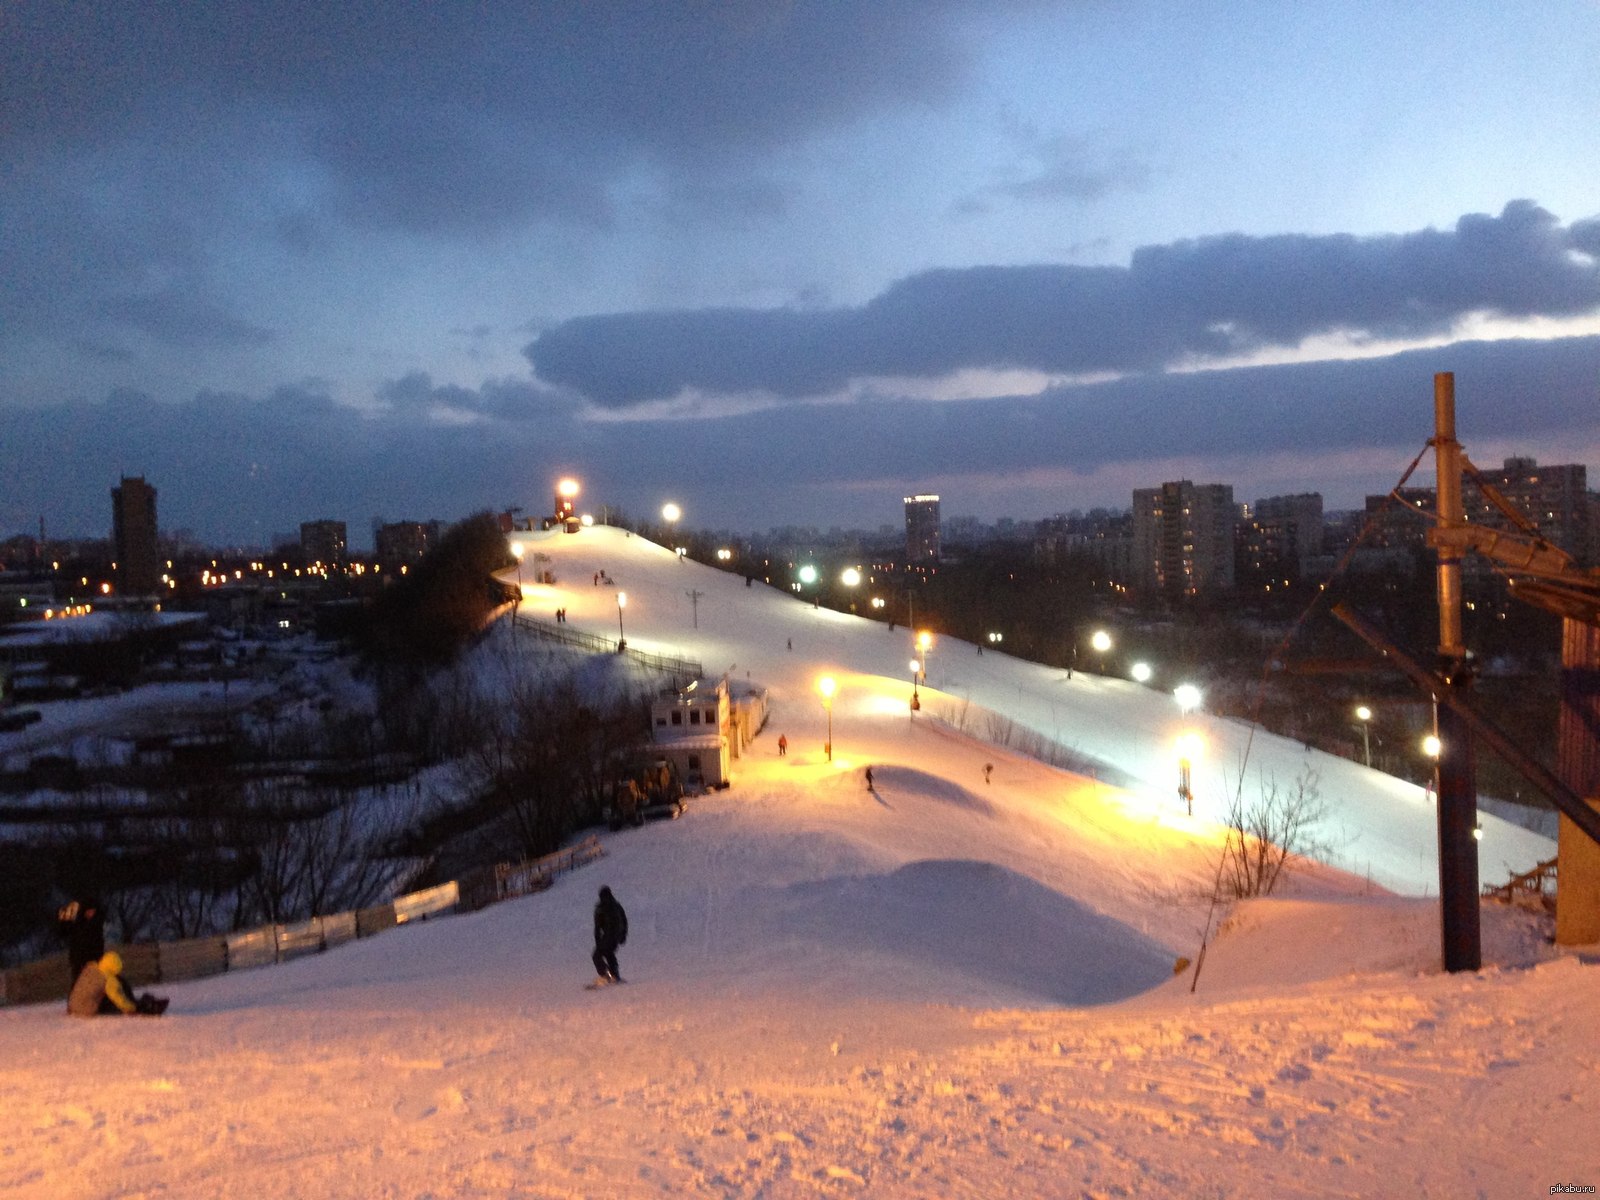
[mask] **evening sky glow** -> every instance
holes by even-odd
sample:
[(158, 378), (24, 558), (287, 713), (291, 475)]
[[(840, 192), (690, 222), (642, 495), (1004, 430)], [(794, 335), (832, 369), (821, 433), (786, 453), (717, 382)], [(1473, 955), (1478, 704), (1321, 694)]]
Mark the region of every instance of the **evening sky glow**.
[(1181, 476), (1234, 484), (1238, 498), (1317, 488), (1337, 508), (1390, 485), (1428, 435), (1433, 371), (1456, 371), (1462, 438), (1480, 463), (1511, 453), (1600, 464), (1600, 209), (1592, 174), (1600, 155), (1600, 7), (1591, 2), (1280, 5), (1273, 4), (911, 3), (676, 6), (30, 4), (8, 10), (0, 43), (0, 226), (0, 530), (103, 535), (116, 475), (145, 473), (160, 489), (162, 526), (250, 543), (318, 516), (347, 520), (358, 544), (372, 516), (453, 519), (480, 507), (542, 506), (561, 474), (581, 477), (585, 500), (649, 519), (671, 495), (691, 527), (894, 523), (904, 494), (940, 491), (946, 513), (1026, 517), (1129, 500), (1130, 489)]

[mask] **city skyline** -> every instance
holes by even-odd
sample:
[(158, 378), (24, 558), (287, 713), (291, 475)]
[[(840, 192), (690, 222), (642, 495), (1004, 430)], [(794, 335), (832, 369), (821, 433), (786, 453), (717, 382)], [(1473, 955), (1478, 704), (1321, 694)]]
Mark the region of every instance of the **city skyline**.
[(481, 508), (534, 507), (562, 473), (639, 519), (673, 498), (701, 528), (896, 524), (900, 496), (939, 492), (949, 511), (987, 520), (1126, 503), (1133, 490), (1177, 479), (1232, 482), (1241, 498), (1320, 490), (1337, 509), (1389, 487), (1431, 433), (1431, 375), (1457, 374), (1461, 438), (1478, 460), (1600, 461), (1600, 220), (1590, 164), (1600, 155), (1600, 100), (1585, 73), (1600, 47), (1600, 7), (1584, 0), (1508, 5), (1161, 6), (948, 0), (930, 5), (733, 6), (611, 14), (566, 4), (431, 11), (283, 3), (251, 9), (92, 4), (19, 9), (0, 48), (0, 143), (14, 168), (0, 183), (0, 479), (0, 530), (102, 535), (101, 480), (144, 474), (162, 486), (163, 523), (215, 542), (260, 542), (307, 519), (458, 518)]

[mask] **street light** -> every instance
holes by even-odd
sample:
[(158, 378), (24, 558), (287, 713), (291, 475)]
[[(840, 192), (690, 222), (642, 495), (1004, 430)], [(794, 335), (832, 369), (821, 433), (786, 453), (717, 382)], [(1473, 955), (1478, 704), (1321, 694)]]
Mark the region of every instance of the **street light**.
[(1187, 731), (1177, 738), (1176, 747), (1179, 771), (1178, 797), (1185, 802), (1188, 815), (1192, 815), (1192, 764), (1203, 748), (1203, 743), (1198, 733)]
[(809, 585), (815, 583), (818, 578), (818, 572), (816, 566), (809, 564), (805, 564), (800, 567), (798, 573), (798, 577), (801, 583), (805, 585)]
[(926, 670), (928, 658), (931, 653), (933, 637), (929, 631), (922, 631), (917, 634), (916, 641), (917, 648), (921, 651), (921, 667), (922, 681), (925, 685), (927, 680)]
[(861, 572), (856, 567), (848, 567), (840, 574), (840, 581), (844, 586), (852, 588), (856, 587), (861, 583), (862, 577)]
[(827, 714), (827, 740), (825, 746), (827, 761), (833, 762), (832, 749), (831, 718), (832, 702), (837, 686), (833, 676), (823, 676), (818, 682), (818, 689), (822, 696), (825, 710)]
[(1371, 768), (1371, 760), (1369, 730), (1369, 723), (1372, 717), (1372, 710), (1367, 705), (1358, 705), (1354, 711), (1354, 715), (1358, 719), (1363, 737), (1364, 761), (1366, 767)]
[(558, 523), (563, 523), (574, 516), (574, 501), (580, 490), (580, 486), (576, 480), (569, 477), (559, 480), (556, 487), (556, 505), (555, 518)]
[(1189, 683), (1184, 683), (1174, 689), (1174, 697), (1179, 705), (1182, 713), (1186, 716), (1190, 712), (1199, 707), (1202, 699), (1202, 693), (1198, 687)]
[(913, 712), (920, 708), (920, 700), (918, 694), (918, 677), (923, 665), (918, 659), (912, 659), (909, 664), (913, 689), (911, 700), (911, 708)]
[(1133, 680), (1141, 684), (1148, 683), (1152, 676), (1152, 668), (1146, 663), (1141, 661), (1133, 664), (1130, 670), (1130, 674)]
[(1442, 751), (1442, 742), (1436, 734), (1429, 734), (1422, 739), (1422, 749), (1424, 754), (1431, 759), (1437, 760), (1440, 756)]
[(625, 636), (623, 629), (623, 611), (627, 603), (627, 593), (618, 591), (617, 596), (617, 604), (619, 624), (619, 642), (618, 651), (620, 652), (626, 647)]
[(1112, 646), (1112, 637), (1104, 630), (1097, 630), (1092, 634), (1090, 645), (1099, 657), (1099, 669), (1101, 674), (1105, 675), (1105, 656)]
[(512, 635), (515, 643), (516, 637), (516, 619), (521, 603), (524, 598), (522, 579), (522, 564), (526, 549), (523, 543), (517, 541), (510, 543), (509, 549), (516, 562), (518, 586), (518, 593), (517, 602), (513, 606), (511, 615), (512, 621)]

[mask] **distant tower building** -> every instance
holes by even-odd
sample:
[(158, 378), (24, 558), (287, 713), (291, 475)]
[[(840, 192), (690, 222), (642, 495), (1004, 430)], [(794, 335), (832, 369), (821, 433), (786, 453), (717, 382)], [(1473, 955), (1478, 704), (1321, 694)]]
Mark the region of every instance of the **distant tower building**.
[(153, 595), (161, 589), (162, 560), (159, 552), (156, 506), (156, 490), (141, 477), (123, 477), (119, 486), (111, 490), (113, 505), (113, 538), (115, 547), (118, 591), (125, 595)]
[(300, 544), (305, 563), (309, 565), (319, 563), (329, 567), (342, 567), (347, 560), (347, 527), (345, 522), (327, 519), (301, 523), (300, 529)]
[(1235, 530), (1239, 515), (1230, 484), (1197, 484), (1184, 480), (1133, 491), (1133, 544), (1135, 577), (1143, 584), (1171, 596), (1193, 596), (1234, 586)]
[(936, 562), (940, 560), (940, 498), (936, 495), (919, 495), (905, 498), (906, 555), (908, 568)]

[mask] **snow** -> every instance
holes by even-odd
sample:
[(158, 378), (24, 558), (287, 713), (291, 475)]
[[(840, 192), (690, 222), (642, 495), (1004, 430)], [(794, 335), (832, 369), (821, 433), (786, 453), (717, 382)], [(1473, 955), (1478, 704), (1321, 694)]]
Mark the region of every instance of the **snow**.
[[(1432, 811), (1419, 789), (1222, 720), (1197, 717), (1213, 750), (1196, 769), (1196, 815), (1177, 804), (1169, 745), (1184, 724), (1169, 695), (1120, 681), (1053, 672), (942, 638), (930, 663), (931, 702), (911, 717), (907, 633), (808, 606), (607, 528), (536, 539), (559, 583), (525, 587), (531, 614), (567, 607), (574, 629), (616, 630), (616, 590), (590, 584), (602, 566), (626, 592), (629, 646), (690, 656), (770, 688), (774, 716), (722, 793), (693, 801), (684, 818), (604, 837), (607, 855), (537, 896), (410, 927), (289, 964), (164, 988), (174, 1002), (166, 1019), (71, 1021), (52, 1006), (0, 1011), (0, 1193), (8, 1197), (456, 1197), (1531, 1196), (1561, 1184), (1600, 1185), (1600, 951), (1556, 953), (1540, 916), (1486, 904), (1483, 972), (1440, 972)], [(1204, 902), (1221, 836), (1212, 819), (1237, 781), (1246, 740), (1245, 781), (1320, 771), (1333, 863), (1297, 871), (1288, 894), (1212, 914)], [(629, 908), (624, 986), (587, 992), (590, 908), (602, 882)], [(1072, 748), (1100, 777), (1067, 774), (983, 740), (979, 709), (1001, 714)], [(1483, 877), (1552, 856), (1550, 841), (1486, 815)], [(817, 676), (836, 677), (831, 764)], [(1199, 980), (1173, 962), (1196, 957), (1209, 920), (1212, 930)]]

